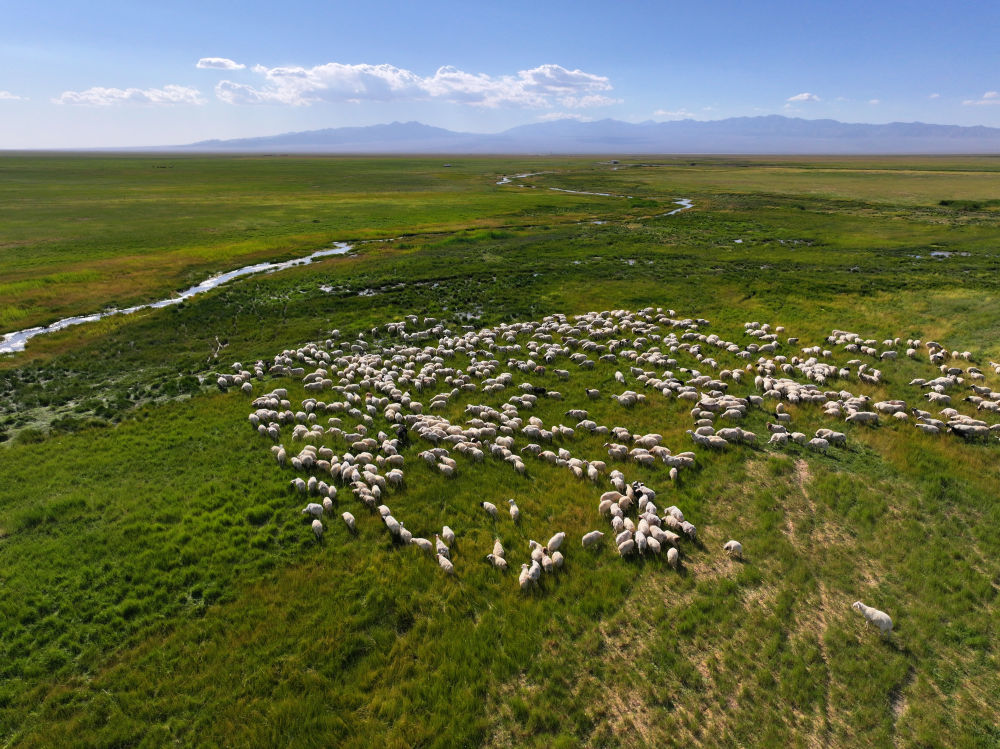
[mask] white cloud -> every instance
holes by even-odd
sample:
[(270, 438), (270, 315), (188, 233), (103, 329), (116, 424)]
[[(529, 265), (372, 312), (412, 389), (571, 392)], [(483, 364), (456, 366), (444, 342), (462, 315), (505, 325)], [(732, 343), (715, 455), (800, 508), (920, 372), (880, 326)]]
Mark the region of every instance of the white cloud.
[(940, 98), (940, 94), (938, 93), (933, 93), (928, 96), (929, 99), (936, 99)]
[(996, 91), (988, 91), (983, 94), (981, 98), (977, 100), (965, 100), (961, 103), (966, 106), (999, 105), (1000, 105), (1000, 92)]
[(197, 89), (171, 84), (160, 89), (154, 88), (146, 89), (130, 88), (126, 89), (95, 87), (80, 92), (66, 91), (60, 97), (53, 99), (53, 103), (92, 106), (108, 106), (122, 104), (136, 104), (145, 105), (204, 104), (205, 100)]
[(204, 69), (233, 70), (241, 70), (247, 66), (227, 58), (211, 57), (205, 57), (199, 59), (196, 65), (197, 68)]
[(612, 88), (608, 78), (551, 64), (543, 65), (511, 75), (492, 76), (484, 73), (471, 73), (449, 66), (441, 67), (431, 76), (421, 76), (411, 71), (390, 65), (328, 63), (310, 68), (253, 66), (252, 72), (264, 77), (262, 85), (254, 86), (223, 80), (215, 87), (219, 100), (233, 104), (279, 104), (303, 106), (321, 102), (341, 102), (419, 100), (442, 100), (489, 108), (504, 106), (544, 108), (558, 104), (571, 108), (603, 106), (620, 102), (600, 94)]
[(803, 92), (790, 97), (785, 101), (790, 102), (804, 102), (808, 101), (817, 102), (821, 100), (819, 96), (807, 92)]
[(0, 90), (0, 101), (26, 101), (27, 99), (23, 97), (14, 94), (8, 91)]
[(879, 99), (875, 98), (871, 99), (870, 99), (868, 103), (872, 105), (878, 105), (881, 103)]

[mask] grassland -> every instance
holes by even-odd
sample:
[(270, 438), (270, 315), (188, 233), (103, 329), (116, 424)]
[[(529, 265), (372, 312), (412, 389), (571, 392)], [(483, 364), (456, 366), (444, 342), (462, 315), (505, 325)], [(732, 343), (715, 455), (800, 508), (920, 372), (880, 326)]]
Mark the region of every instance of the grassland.
[[(1000, 695), (996, 623), (1000, 567), (1000, 446), (918, 435), (909, 424), (846, 428), (850, 448), (821, 456), (800, 449), (741, 449), (706, 457), (672, 489), (661, 470), (641, 474), (699, 525), (703, 545), (686, 548), (686, 573), (579, 550), (579, 534), (596, 526), (596, 491), (539, 462), (521, 479), (500, 463), (465, 466), (451, 482), (407, 454), (407, 487), (390, 500), (422, 536), (449, 522), (459, 533), (454, 580), (413, 549), (397, 549), (345, 493), (339, 504), (360, 516), (358, 539), (332, 524), (323, 544), (315, 543), (281, 472), (246, 423), (247, 399), (199, 384), (232, 362), (262, 359), (338, 328), (352, 334), (412, 313), (479, 325), (612, 308), (671, 307), (732, 335), (747, 320), (767, 320), (817, 343), (836, 326), (876, 338), (917, 336), (1000, 360), (995, 159), (662, 159), (611, 166), (588, 160), (441, 160), (19, 156), (0, 159), (0, 302), (3, 330), (162, 295), (232, 266), (306, 253), (333, 241), (400, 237), (304, 268), (243, 280), (175, 307), (115, 318), (32, 340), (27, 351), (0, 362), (0, 610), (0, 742), (15, 746), (144, 746), (593, 745), (996, 746)], [(556, 526), (570, 532), (566, 569), (531, 596), (481, 562), (495, 531), (516, 551)], [(586, 404), (600, 421), (663, 434), (669, 447), (683, 451), (690, 419), (676, 401), (626, 413), (598, 402)], [(563, 384), (546, 374), (536, 384), (563, 389), (568, 399), (536, 410), (546, 423), (557, 422), (587, 384), (611, 393), (613, 364)], [(880, 387), (851, 385), (877, 397), (918, 398), (908, 379), (927, 375), (927, 363), (902, 361)], [(888, 642), (866, 631), (849, 607), (859, 597), (891, 612), (898, 630)], [(474, 502), (516, 496), (525, 518), (520, 528), (486, 523)], [(731, 536), (745, 543), (747, 563), (731, 564), (718, 549)], [(535, 189), (495, 185), (497, 175), (530, 171)], [(804, 406), (793, 417), (805, 433), (822, 422)], [(694, 199), (692, 211), (658, 218), (680, 196)], [(596, 458), (601, 440), (582, 436), (572, 449)], [(547, 186), (633, 196), (606, 198), (549, 191)], [(758, 412), (746, 426), (762, 434), (767, 414)]]

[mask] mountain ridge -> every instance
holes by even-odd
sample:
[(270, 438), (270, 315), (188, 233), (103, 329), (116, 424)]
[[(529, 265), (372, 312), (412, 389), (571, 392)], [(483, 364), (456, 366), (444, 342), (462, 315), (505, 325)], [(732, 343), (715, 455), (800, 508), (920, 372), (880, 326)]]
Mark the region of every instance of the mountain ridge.
[(515, 126), (499, 133), (487, 134), (452, 131), (414, 121), (301, 131), (229, 140), (214, 139), (170, 148), (174, 150), (244, 152), (281, 150), (295, 152), (330, 153), (546, 153), (550, 154), (599, 153), (815, 153), (819, 154), (932, 153), (1000, 153), (1000, 128), (935, 124), (919, 122), (865, 123), (846, 123), (830, 119), (809, 120), (775, 115), (702, 121), (693, 119), (631, 123), (610, 119), (583, 121), (570, 118)]

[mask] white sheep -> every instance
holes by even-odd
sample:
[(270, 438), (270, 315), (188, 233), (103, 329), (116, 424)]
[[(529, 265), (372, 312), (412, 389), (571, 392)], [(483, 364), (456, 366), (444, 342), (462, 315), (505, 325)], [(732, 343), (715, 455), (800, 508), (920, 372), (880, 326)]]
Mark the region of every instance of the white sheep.
[(490, 517), (495, 519), (497, 516), (497, 507), (493, 504), (489, 502), (483, 501), (478, 504), (490, 515)]
[(435, 545), (436, 553), (440, 556), (450, 558), (450, 551), (447, 545), (443, 543), (440, 536), (436, 534), (435, 537)]
[(320, 504), (314, 503), (310, 503), (302, 510), (302, 514), (309, 514), (313, 515), (317, 519), (322, 517), (324, 510), (323, 506)]
[(454, 531), (448, 526), (444, 525), (442, 531), (440, 535), (446, 544), (450, 545), (454, 545), (456, 538)]
[(521, 564), (521, 571), (519, 575), (519, 586), (522, 591), (527, 590), (533, 582), (530, 576), (528, 564)]
[(893, 627), (893, 623), (889, 615), (882, 611), (865, 605), (862, 601), (857, 601), (852, 605), (852, 609), (861, 613), (866, 618), (866, 627), (869, 623), (875, 624), (883, 635), (891, 631)]
[(494, 554), (490, 554), (485, 557), (493, 566), (502, 571), (506, 571), (508, 567), (508, 563), (506, 561), (502, 556), (498, 556)]
[(324, 527), (321, 521), (316, 517), (312, 522), (311, 526), (317, 540), (320, 540), (322, 536), (324, 531)]
[(416, 546), (423, 551), (430, 553), (434, 553), (434, 546), (430, 541), (424, 538), (416, 537), (410, 538), (410, 543)]
[(356, 522), (354, 516), (349, 512), (343, 512), (342, 517), (350, 532), (353, 533), (356, 531)]
[(560, 548), (566, 537), (566, 532), (559, 532), (552, 536), (546, 545), (550, 552), (554, 552)]
[(509, 512), (513, 522), (518, 524), (520, 517), (520, 512), (518, 507), (516, 504), (514, 499), (508, 499), (509, 508)]
[(679, 569), (679, 552), (675, 547), (671, 547), (667, 552), (667, 556), (666, 556), (668, 564), (675, 569)]
[(743, 559), (743, 548), (740, 542), (733, 540), (729, 540), (724, 544), (723, 548), (731, 557), (735, 557), (739, 559)]
[(448, 574), (454, 574), (455, 570), (453, 565), (450, 560), (446, 557), (440, 554), (436, 557), (440, 567)]
[(595, 530), (587, 533), (582, 538), (582, 546), (585, 548), (590, 548), (595, 546), (600, 543), (604, 536), (603, 532)]
[(505, 558), (505, 551), (503, 547), (499, 538), (498, 537), (495, 541), (493, 549), (493, 555), (499, 558)]

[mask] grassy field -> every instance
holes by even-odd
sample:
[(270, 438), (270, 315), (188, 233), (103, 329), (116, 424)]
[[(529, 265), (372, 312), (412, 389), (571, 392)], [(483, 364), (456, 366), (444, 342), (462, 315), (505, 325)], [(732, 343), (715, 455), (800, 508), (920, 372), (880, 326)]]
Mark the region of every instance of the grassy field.
[[(394, 546), (381, 524), (342, 488), (336, 506), (359, 517), (356, 538), (334, 517), (318, 544), (282, 471), (246, 420), (248, 397), (214, 389), (215, 373), (342, 331), (348, 338), (412, 313), (477, 327), (594, 310), (662, 307), (711, 321), (704, 331), (742, 343), (745, 320), (783, 325), (805, 345), (821, 344), (835, 327), (876, 339), (917, 337), (972, 352), (994, 391), (1000, 388), (988, 360), (1000, 360), (997, 159), (634, 159), (619, 165), (564, 159), (418, 159), (8, 156), (0, 159), (0, 329), (10, 330), (114, 304), (159, 298), (215, 272), (263, 259), (292, 258), (339, 240), (398, 239), (357, 244), (355, 255), (240, 281), (170, 308), (111, 318), (31, 340), (26, 352), (0, 359), (0, 740), (10, 746), (415, 746), (749, 746), (997, 746), (1000, 691), (996, 625), (1000, 584), (1000, 444), (926, 435), (886, 418), (878, 429), (831, 421), (810, 405), (789, 406), (796, 430), (842, 429), (849, 444), (824, 456), (801, 447), (738, 447), (718, 454), (691, 446), (689, 407), (650, 392), (648, 403), (626, 411), (608, 397), (623, 363), (602, 363), (563, 382), (550, 374), (515, 377), (565, 394), (530, 411), (548, 424), (567, 422), (566, 408), (587, 408), (596, 422), (660, 434), (674, 452), (695, 449), (697, 462), (673, 485), (663, 469), (627, 468), (698, 525), (700, 542), (683, 544), (680, 574), (654, 558), (623, 561), (608, 541), (597, 553), (579, 548), (582, 532), (610, 529), (595, 511), (601, 487), (534, 459), (523, 477), (490, 457), (447, 480), (416, 457), (420, 441), (405, 452), (407, 484), (386, 499), (415, 535), (430, 537), (446, 522), (458, 532), (452, 579), (416, 549)], [(910, 379), (939, 375), (923, 353), (886, 364), (883, 385), (839, 381), (831, 386), (930, 408)], [(547, 539), (556, 529), (568, 532), (565, 568), (528, 595), (518, 591), (516, 573), (530, 538)], [(857, 598), (891, 613), (897, 630), (883, 640), (849, 606)], [(476, 503), (517, 497), (523, 522), (488, 521)], [(461, 424), (464, 404), (506, 402), (508, 392), (465, 394), (441, 414)], [(583, 458), (604, 458), (603, 437), (579, 434), (561, 444)], [(497, 534), (515, 569), (503, 576), (482, 561)], [(495, 184), (499, 175), (531, 171), (533, 188)], [(742, 540), (747, 560), (731, 562), (720, 549), (728, 537)], [(306, 395), (298, 383), (274, 378), (254, 388), (289, 387), (294, 405)], [(756, 409), (742, 425), (764, 436), (770, 412)], [(692, 210), (663, 217), (682, 196), (695, 201)], [(548, 187), (631, 196), (601, 197), (550, 191)], [(587, 401), (584, 387), (600, 388), (605, 398)], [(678, 367), (703, 367), (680, 351)], [(746, 363), (721, 351), (721, 367)], [(732, 392), (754, 393), (752, 378)]]

